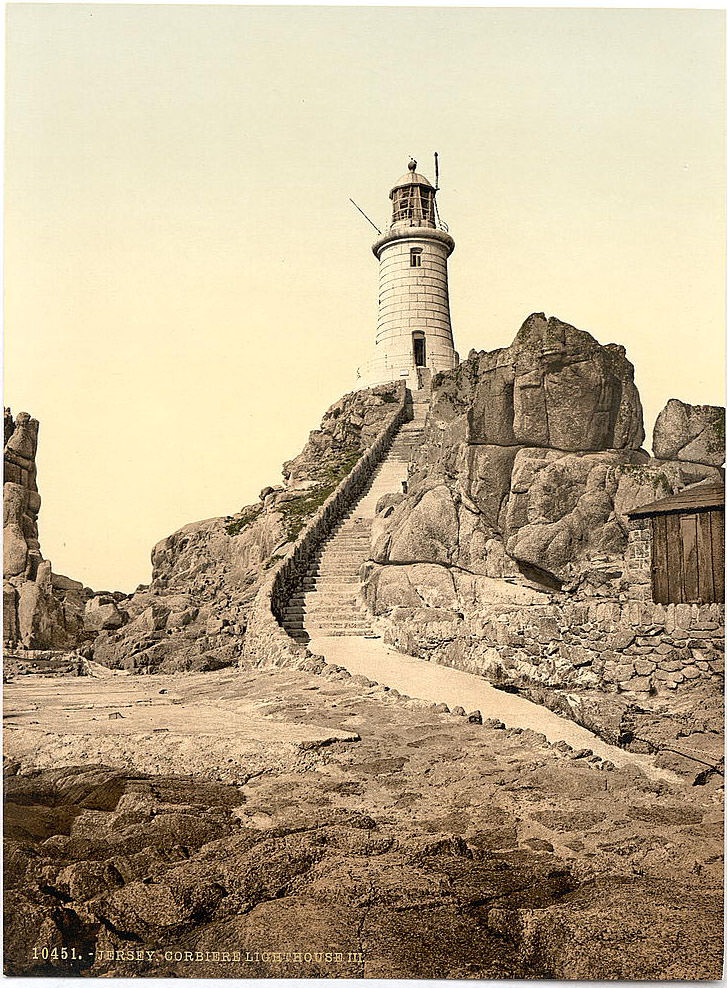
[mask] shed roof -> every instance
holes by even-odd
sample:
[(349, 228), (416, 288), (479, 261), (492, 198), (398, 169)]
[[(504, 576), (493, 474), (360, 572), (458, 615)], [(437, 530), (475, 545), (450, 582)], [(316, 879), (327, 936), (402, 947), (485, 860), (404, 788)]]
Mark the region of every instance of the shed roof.
[(710, 481), (691, 485), (679, 492), (668, 497), (660, 499), (639, 507), (627, 513), (630, 518), (677, 512), (689, 512), (697, 510), (705, 510), (717, 508), (724, 508), (725, 498), (725, 490), (724, 483), (719, 481)]

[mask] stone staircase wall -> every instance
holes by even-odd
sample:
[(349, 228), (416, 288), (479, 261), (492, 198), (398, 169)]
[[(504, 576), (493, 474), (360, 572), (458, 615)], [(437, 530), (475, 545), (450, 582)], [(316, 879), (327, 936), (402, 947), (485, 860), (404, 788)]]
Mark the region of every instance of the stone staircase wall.
[(312, 557), (308, 569), (288, 601), (284, 612), (282, 624), (288, 634), (299, 643), (309, 645), (322, 637), (359, 637), (373, 634), (370, 616), (361, 597), (360, 569), (370, 557), (372, 529), (381, 497), (399, 494), (406, 479), (413, 452), (421, 445), (424, 421), (428, 404), (419, 392), (412, 392), (412, 418), (400, 427), (365, 488)]
[(407, 390), (402, 382), (398, 396), (398, 406), (382, 432), (306, 525), (288, 551), (284, 559), (276, 565), (256, 596), (249, 617), (240, 664), (244, 666), (295, 666), (308, 655), (308, 650), (290, 637), (281, 625), (288, 600), (300, 584), (321, 544), (328, 538), (334, 528), (367, 487), (378, 465), (385, 456), (394, 437), (403, 423), (411, 418), (412, 412)]

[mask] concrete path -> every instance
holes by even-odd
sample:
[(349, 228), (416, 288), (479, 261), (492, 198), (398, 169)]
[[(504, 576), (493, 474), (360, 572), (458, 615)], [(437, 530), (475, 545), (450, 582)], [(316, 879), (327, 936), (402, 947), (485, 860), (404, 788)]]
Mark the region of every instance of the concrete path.
[(671, 782), (681, 782), (680, 778), (673, 773), (657, 768), (650, 756), (634, 754), (606, 743), (583, 727), (517, 695), (497, 690), (480, 677), (445, 666), (425, 661), (397, 651), (379, 639), (354, 637), (321, 637), (311, 640), (309, 647), (313, 653), (324, 656), (328, 662), (340, 665), (354, 675), (360, 674), (409, 696), (433, 702), (444, 702), (451, 708), (460, 705), (467, 711), (479, 709), (484, 717), (499, 718), (509, 727), (529, 728), (542, 733), (552, 742), (563, 740), (577, 749), (589, 748), (603, 759), (612, 761), (617, 766), (635, 765), (655, 778)]

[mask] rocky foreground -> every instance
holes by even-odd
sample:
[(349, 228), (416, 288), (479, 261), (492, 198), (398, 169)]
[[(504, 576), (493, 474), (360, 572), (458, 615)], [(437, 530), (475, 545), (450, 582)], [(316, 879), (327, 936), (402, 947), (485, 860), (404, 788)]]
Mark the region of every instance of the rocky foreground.
[(330, 665), (310, 670), (236, 671), (153, 677), (111, 676), (105, 680), (24, 678), (6, 690), (6, 974), (134, 976), (715, 979), (722, 973), (722, 822), (720, 777), (693, 787), (652, 766), (609, 769), (532, 731), (482, 726), (466, 716), (446, 714)]

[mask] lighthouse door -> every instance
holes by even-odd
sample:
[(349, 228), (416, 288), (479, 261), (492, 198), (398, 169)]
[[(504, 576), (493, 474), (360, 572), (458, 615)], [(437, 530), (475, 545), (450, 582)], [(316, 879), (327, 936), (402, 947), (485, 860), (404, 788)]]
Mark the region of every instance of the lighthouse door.
[(422, 367), (426, 366), (426, 355), (425, 338), (423, 333), (419, 332), (413, 334), (414, 365), (418, 367)]

